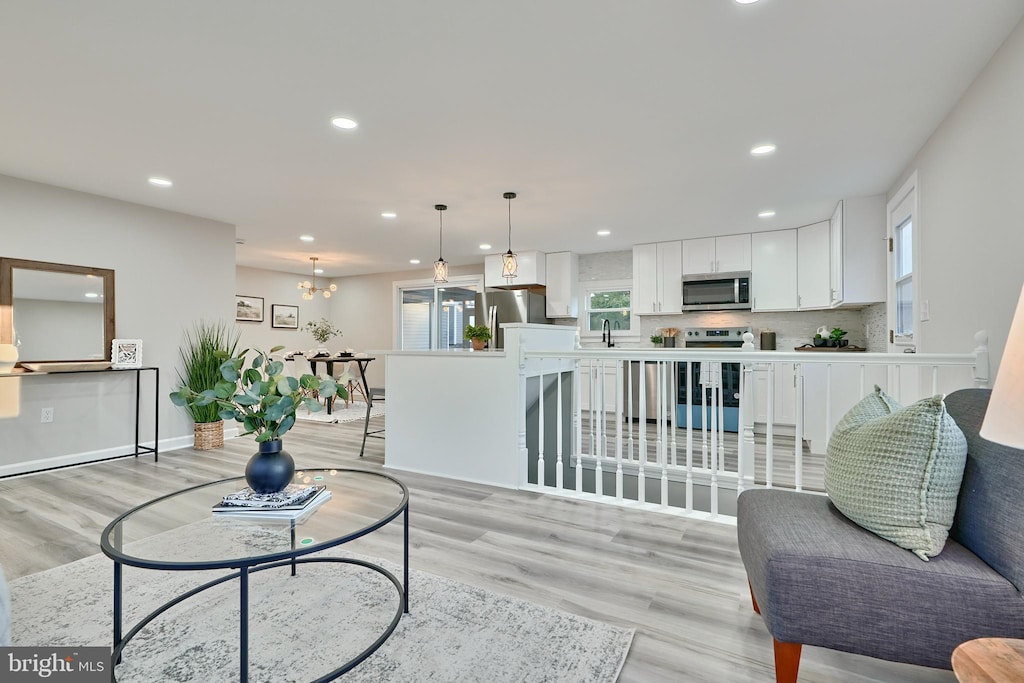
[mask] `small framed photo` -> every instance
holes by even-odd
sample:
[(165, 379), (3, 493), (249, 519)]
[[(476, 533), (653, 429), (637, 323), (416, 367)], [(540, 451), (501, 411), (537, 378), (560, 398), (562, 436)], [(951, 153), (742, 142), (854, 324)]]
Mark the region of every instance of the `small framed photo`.
[(271, 325), (273, 328), (292, 329), (298, 329), (299, 323), (299, 310), (298, 306), (278, 304), (272, 304), (272, 316)]
[(141, 339), (114, 339), (112, 343), (111, 364), (113, 368), (138, 368), (142, 367), (142, 345), (143, 343)]
[(264, 299), (260, 297), (236, 295), (236, 321), (257, 322), (264, 322)]

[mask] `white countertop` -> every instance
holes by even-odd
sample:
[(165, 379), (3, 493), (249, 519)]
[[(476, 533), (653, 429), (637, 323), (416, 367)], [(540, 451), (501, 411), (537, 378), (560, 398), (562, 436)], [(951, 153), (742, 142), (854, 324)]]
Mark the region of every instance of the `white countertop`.
[(375, 355), (408, 356), (447, 357), (474, 358), (478, 359), (483, 358), (505, 358), (506, 354), (504, 350), (489, 350), (475, 351), (471, 349), (456, 348), (452, 349), (418, 350), (378, 350), (371, 352)]

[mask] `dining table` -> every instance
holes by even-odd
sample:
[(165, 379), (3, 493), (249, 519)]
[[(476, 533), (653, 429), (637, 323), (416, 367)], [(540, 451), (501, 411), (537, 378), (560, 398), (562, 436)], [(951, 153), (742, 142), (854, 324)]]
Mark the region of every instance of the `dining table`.
[[(376, 358), (372, 356), (345, 354), (336, 354), (327, 356), (304, 356), (310, 364), (312, 375), (318, 375), (318, 364), (324, 363), (327, 374), (333, 376), (335, 363), (341, 363), (356, 362), (359, 373), (359, 380), (364, 394), (367, 398), (367, 421), (369, 418), (369, 414), (372, 404), (369, 398), (370, 393), (366, 376), (366, 367)], [(332, 415), (334, 397), (327, 398), (327, 413)], [(285, 356), (286, 360), (293, 360), (293, 356)]]

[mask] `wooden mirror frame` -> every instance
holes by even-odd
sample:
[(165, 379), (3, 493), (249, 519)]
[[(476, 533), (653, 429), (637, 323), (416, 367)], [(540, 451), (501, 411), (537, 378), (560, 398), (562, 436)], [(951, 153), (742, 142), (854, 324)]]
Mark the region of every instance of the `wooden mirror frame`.
[[(13, 315), (13, 269), (22, 269), (80, 275), (91, 275), (102, 279), (103, 285), (104, 346), (103, 351), (105, 357), (109, 358), (115, 333), (115, 270), (100, 268), (0, 257), (0, 343), (14, 344)], [(88, 359), (43, 359), (25, 358), (26, 362), (47, 362), (55, 360), (76, 362)]]

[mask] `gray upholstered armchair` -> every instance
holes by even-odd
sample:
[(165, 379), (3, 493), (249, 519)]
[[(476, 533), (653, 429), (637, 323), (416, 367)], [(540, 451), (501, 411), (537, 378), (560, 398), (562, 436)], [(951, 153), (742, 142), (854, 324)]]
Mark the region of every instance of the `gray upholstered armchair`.
[(738, 537), (754, 603), (774, 641), (777, 683), (796, 682), (802, 644), (851, 652), (901, 662), (949, 669), (951, 652), (960, 643), (979, 637), (1024, 637), (1024, 451), (997, 445), (977, 435), (991, 394), (987, 389), (966, 389), (947, 396), (945, 406), (968, 440), (968, 457), (954, 525), (943, 551), (928, 562), (850, 522), (826, 497), (775, 489), (745, 491), (738, 500)]

